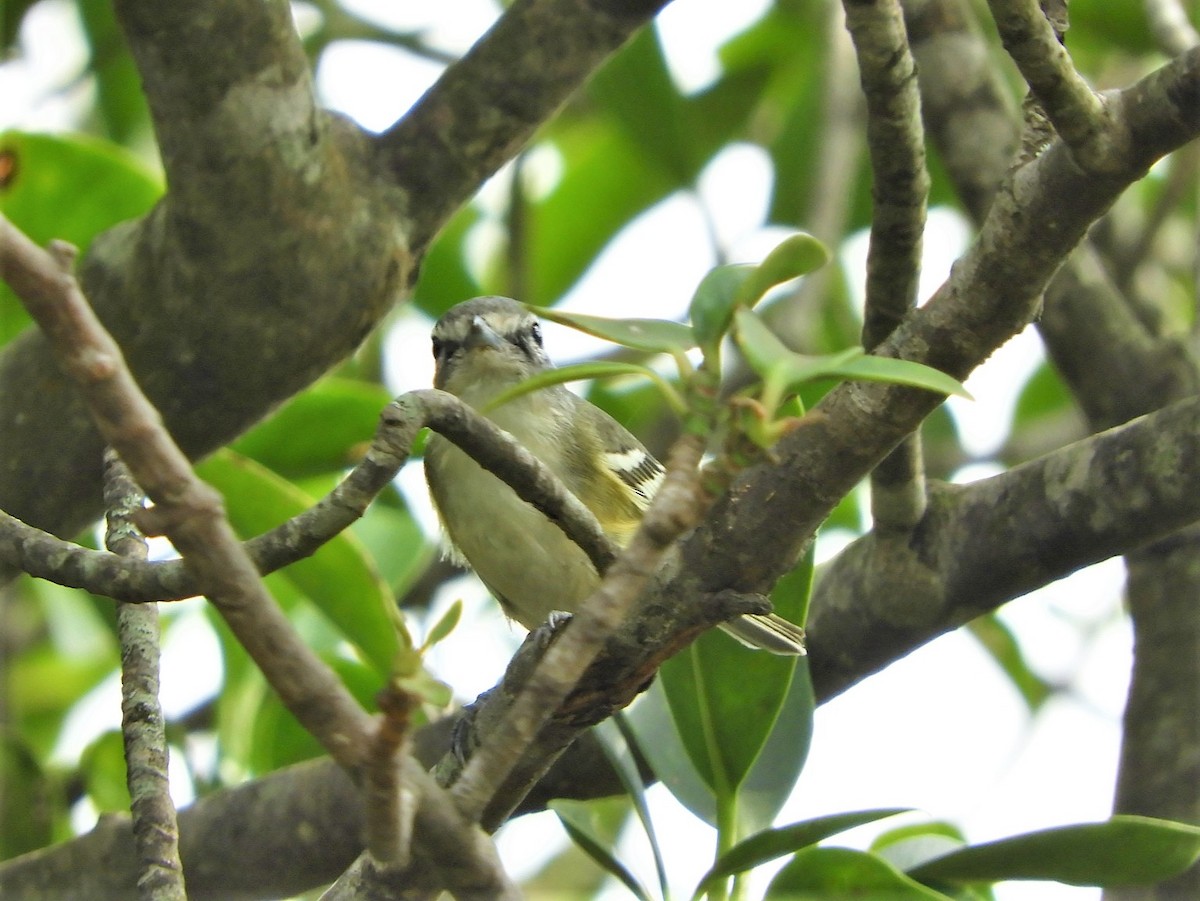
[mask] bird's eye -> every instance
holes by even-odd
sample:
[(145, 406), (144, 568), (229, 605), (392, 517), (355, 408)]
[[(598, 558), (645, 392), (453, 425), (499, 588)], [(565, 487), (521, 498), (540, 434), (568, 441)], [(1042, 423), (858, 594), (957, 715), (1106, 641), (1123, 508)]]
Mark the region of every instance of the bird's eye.
[(431, 342), (432, 346), (432, 352), (435, 359), (437, 359), (441, 356), (441, 352), (443, 347), (443, 341), (439, 338), (433, 337)]
[(538, 347), (543, 346), (543, 340), (541, 328), (539, 323), (534, 322), (531, 327), (531, 334), (534, 341)]

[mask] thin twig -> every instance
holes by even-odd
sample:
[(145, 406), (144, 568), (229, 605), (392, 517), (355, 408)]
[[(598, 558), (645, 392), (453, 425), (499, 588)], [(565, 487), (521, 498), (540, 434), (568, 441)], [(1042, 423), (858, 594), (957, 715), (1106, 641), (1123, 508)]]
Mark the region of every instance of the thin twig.
[(415, 698), (389, 684), (377, 695), (381, 714), (366, 766), (365, 793), (367, 847), (373, 858), (382, 865), (408, 866), (411, 854), (412, 829), (415, 810), (415, 797), (405, 786), (401, 777), (403, 762), (408, 758), (409, 734), (412, 712), (418, 703)]
[[(116, 612), (119, 644), (121, 649), (122, 729), (134, 838), (141, 863), (138, 884), (141, 901), (186, 901), (187, 896), (179, 850), (176, 812), (169, 793), (168, 772), (169, 752), (159, 694), (159, 633), (158, 614), (156, 606), (118, 603)], [(106, 548), (125, 559), (146, 559), (147, 544), (132, 522), (135, 515), (143, 507), (144, 497), (117, 456), (110, 450), (105, 453), (104, 493), (107, 510)]]
[[(868, 351), (881, 344), (916, 305), (929, 184), (915, 65), (906, 34), (901, 8), (897, 1), (867, 4), (846, 1), (846, 22), (855, 45), (868, 113), (867, 137), (873, 173), (874, 206), (867, 264), (866, 302), (862, 343)], [(872, 517), (879, 528), (909, 529), (922, 519), (926, 504), (924, 470), (919, 432), (915, 432), (902, 441), (872, 472), (871, 488)]]

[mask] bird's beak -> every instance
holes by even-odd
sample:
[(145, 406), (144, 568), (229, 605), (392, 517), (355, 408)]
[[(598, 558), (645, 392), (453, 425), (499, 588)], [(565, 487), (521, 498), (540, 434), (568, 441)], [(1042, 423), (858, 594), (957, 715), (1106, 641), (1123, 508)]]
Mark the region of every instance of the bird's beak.
[(493, 330), (481, 316), (475, 316), (472, 321), (470, 329), (467, 334), (463, 343), (464, 347), (470, 350), (486, 347), (494, 349), (500, 349), (504, 347), (505, 341), (497, 332)]

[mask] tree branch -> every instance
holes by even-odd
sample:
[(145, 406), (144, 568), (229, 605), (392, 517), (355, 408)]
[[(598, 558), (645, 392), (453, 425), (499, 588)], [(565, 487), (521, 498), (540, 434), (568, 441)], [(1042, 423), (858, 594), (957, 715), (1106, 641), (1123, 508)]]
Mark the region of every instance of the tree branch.
[[(1148, 416), (1090, 438), (992, 478), (964, 486), (933, 485), (928, 515), (912, 534), (899, 539), (875, 532), (857, 540), (823, 570), (814, 594), (808, 629), (812, 637), (811, 666), (818, 697), (825, 700), (939, 635), (1030, 591), (1086, 566), (1167, 536), (1200, 518), (1200, 471), (1181, 463), (1200, 451), (1200, 398), (1189, 398)], [(980, 540), (987, 535), (1004, 535), (1004, 541)]]
[[(134, 836), (141, 862), (138, 890), (141, 901), (186, 901), (185, 881), (179, 854), (177, 817), (168, 786), (168, 748), (159, 696), (159, 626), (156, 606), (117, 604), (117, 631), (121, 648), (122, 732)], [(145, 498), (118, 457), (110, 450), (105, 453), (105, 500), (108, 510), (105, 546), (125, 559), (146, 559), (147, 544), (132, 522), (134, 517), (143, 507)]]
[[(915, 64), (909, 48), (899, 3), (894, 0), (878, 2), (845, 1), (846, 19), (857, 50), (860, 74), (868, 111), (867, 135), (872, 167), (874, 205), (868, 256), (863, 346), (869, 351), (884, 341), (916, 304), (929, 181), (926, 165)], [(905, 438), (871, 473), (871, 512), (877, 528), (908, 529), (921, 519), (925, 506), (925, 480), (919, 433), (915, 432)]]
[(423, 247), (458, 207), (489, 177), (524, 146), (538, 126), (553, 116), (564, 102), (603, 62), (669, 1), (665, 0), (623, 0), (617, 4), (592, 0), (522, 0), (513, 4), (471, 51), (445, 74), (400, 122), (377, 138), (382, 159), (408, 196), (406, 211), (411, 244)]
[(1004, 45), (1017, 65), (1045, 114), (1053, 124), (1059, 136), (1071, 149), (1081, 167), (1103, 174), (1113, 161), (1119, 165), (1124, 152), (1120, 145), (1124, 137), (1115, 131), (1103, 101), (1077, 72), (1055, 29), (1036, 0), (988, 0)]

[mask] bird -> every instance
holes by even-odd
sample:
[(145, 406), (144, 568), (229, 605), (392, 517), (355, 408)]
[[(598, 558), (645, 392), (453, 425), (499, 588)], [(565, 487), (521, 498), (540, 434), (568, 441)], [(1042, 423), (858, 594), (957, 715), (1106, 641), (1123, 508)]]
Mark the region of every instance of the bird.
[[(535, 374), (555, 367), (544, 347), (540, 323), (523, 305), (508, 297), (486, 296), (464, 301), (449, 309), (435, 324), (431, 336), (435, 364), (434, 387), (449, 392), (505, 430), (552, 471), (593, 514), (608, 537), (619, 547), (629, 543), (664, 476), (664, 466), (623, 426), (603, 410), (558, 384), (521, 395), (496, 407), (489, 406), (497, 396)], [(427, 443), (423, 464), (431, 497), (447, 536), (449, 558), (472, 568), (508, 616), (532, 631), (560, 612), (572, 612), (595, 591), (601, 579), (587, 555), (556, 525), (449, 440), (435, 433)], [(720, 626), (744, 645), (782, 655), (805, 655), (804, 630), (774, 614), (748, 615)]]

